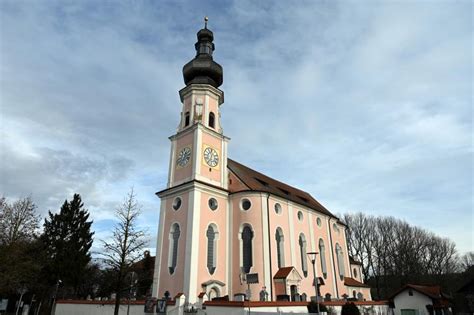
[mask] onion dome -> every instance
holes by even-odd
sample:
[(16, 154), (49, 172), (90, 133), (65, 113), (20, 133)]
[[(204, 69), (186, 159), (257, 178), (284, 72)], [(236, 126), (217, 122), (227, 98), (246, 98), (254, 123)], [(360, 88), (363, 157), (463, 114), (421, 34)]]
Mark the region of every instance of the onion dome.
[(186, 64), (183, 68), (183, 77), (186, 85), (195, 84), (209, 84), (217, 88), (223, 83), (223, 67), (214, 61), (212, 55), (215, 48), (213, 41), (213, 32), (207, 29), (207, 16), (205, 19), (205, 28), (201, 29), (197, 34), (197, 41), (195, 45), (196, 53), (196, 57)]

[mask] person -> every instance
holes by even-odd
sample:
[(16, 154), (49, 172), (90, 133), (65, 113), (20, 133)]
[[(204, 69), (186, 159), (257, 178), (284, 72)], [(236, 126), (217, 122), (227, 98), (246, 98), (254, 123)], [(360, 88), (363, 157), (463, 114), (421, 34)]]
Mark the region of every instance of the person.
[(260, 292), (260, 301), (268, 301), (268, 292), (266, 291), (266, 287), (264, 286)]

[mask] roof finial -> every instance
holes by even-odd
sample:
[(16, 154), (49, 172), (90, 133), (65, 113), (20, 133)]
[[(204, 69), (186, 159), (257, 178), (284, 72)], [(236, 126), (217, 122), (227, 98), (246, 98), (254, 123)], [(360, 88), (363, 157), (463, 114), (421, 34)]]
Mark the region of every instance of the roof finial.
[(207, 27), (208, 17), (206, 16), (204, 17), (205, 25), (205, 29), (207, 29)]

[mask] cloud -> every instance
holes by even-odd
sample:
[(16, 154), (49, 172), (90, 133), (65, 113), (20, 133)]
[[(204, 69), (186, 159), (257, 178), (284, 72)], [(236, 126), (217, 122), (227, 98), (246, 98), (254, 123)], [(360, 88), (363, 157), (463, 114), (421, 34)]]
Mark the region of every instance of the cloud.
[[(461, 251), (471, 250), (473, 243), (461, 231), (472, 230), (472, 53), (470, 2), (443, 3), (439, 2), (373, 3), (369, 6), (355, 2), (278, 2), (232, 1), (191, 3), (183, 1), (116, 3), (83, 1), (79, 3), (50, 2), (41, 4), (3, 1), (0, 5), (1, 43), (1, 189), (7, 196), (15, 197), (32, 193), (42, 211), (58, 209), (63, 200), (75, 192), (80, 192), (94, 219), (97, 235), (105, 236), (113, 224), (113, 210), (133, 185), (143, 206), (143, 220), (154, 239), (160, 203), (154, 192), (165, 187), (168, 172), (169, 144), (167, 137), (175, 132), (181, 107), (177, 91), (183, 87), (181, 67), (194, 56), (195, 33), (202, 25), (202, 16), (210, 16), (209, 24), (215, 35), (215, 60), (223, 65), (226, 100), (222, 110), (224, 133), (232, 138), (229, 146), (230, 156), (269, 175), (308, 191), (334, 212), (359, 211), (399, 217), (454, 239)], [(444, 222), (453, 212), (461, 219), (449, 225)]]

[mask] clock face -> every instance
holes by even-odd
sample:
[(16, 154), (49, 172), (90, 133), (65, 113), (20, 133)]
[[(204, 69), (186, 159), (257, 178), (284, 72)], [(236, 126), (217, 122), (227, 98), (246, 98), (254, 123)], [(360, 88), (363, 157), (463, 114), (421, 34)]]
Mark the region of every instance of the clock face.
[(184, 147), (179, 153), (177, 159), (177, 165), (181, 167), (184, 167), (189, 161), (191, 157), (191, 149), (188, 147)]
[(204, 151), (204, 159), (207, 164), (212, 167), (218, 166), (219, 158), (217, 151), (216, 150), (209, 147), (207, 147)]

